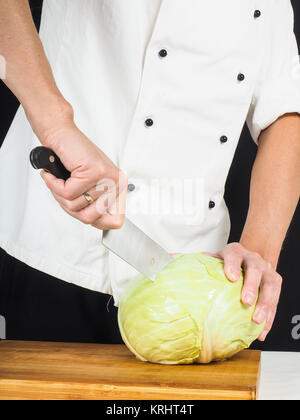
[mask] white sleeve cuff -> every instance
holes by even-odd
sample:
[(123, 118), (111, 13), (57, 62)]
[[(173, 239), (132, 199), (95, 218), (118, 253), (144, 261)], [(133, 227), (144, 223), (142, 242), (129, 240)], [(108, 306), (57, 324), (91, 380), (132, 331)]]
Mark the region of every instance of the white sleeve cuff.
[(281, 116), (287, 113), (300, 113), (300, 78), (299, 80), (288, 78), (290, 79), (282, 79), (270, 80), (264, 85), (256, 102), (250, 108), (247, 120), (247, 123), (251, 134), (256, 144), (258, 144), (258, 139), (261, 133), (261, 131), (265, 129), (278, 119)]

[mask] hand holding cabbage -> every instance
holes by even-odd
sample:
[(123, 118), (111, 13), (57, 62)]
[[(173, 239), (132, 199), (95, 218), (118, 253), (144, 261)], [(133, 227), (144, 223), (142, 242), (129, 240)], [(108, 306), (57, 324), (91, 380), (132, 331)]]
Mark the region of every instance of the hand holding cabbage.
[(241, 301), (241, 294), (243, 286), (243, 277), (241, 272), (240, 279), (236, 282), (230, 282), (224, 272), (224, 262), (220, 259), (200, 253), (179, 256), (159, 274), (154, 282), (139, 274), (131, 283), (122, 298), (119, 309), (119, 326), (124, 341), (129, 348), (139, 359), (156, 363), (173, 364), (208, 363), (214, 360), (221, 360), (229, 358), (241, 350), (248, 347), (263, 331), (265, 323), (258, 325), (252, 321), (253, 314), (255, 307), (247, 307)]
[[(276, 263), (275, 259), (271, 258), (273, 265), (262, 257), (259, 253), (250, 251), (246, 242), (246, 247), (239, 243), (230, 243), (216, 254), (209, 254), (224, 260), (224, 271), (228, 279), (232, 281), (237, 281), (240, 276), (240, 268), (244, 267), (244, 284), (241, 297), (243, 303), (247, 306), (254, 306), (259, 293), (259, 297), (253, 317), (254, 322), (259, 324), (265, 321), (265, 327), (258, 339), (263, 342), (271, 330), (275, 317), (280, 296), (282, 283), (282, 278), (273, 267)], [(256, 241), (260, 238), (256, 235)]]

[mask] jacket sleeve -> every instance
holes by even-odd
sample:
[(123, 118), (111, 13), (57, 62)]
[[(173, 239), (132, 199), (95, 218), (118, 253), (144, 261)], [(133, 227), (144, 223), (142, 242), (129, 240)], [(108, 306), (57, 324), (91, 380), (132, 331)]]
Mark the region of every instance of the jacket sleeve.
[(281, 116), (287, 113), (300, 113), (300, 67), (299, 52), (296, 39), (294, 32), (294, 15), (292, 6), (290, 0), (276, 0), (273, 7), (270, 25), (270, 31), (266, 34), (268, 41), (263, 61), (254, 90), (252, 101), (247, 118), (247, 124), (254, 140), (257, 144), (260, 132), (276, 121)]

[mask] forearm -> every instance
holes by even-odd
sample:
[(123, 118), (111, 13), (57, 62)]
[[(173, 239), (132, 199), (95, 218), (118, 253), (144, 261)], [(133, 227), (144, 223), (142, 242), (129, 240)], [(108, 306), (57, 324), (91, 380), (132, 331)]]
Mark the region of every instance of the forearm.
[(48, 61), (34, 24), (29, 7), (28, 0), (0, 0), (0, 54), (4, 57), (6, 64), (6, 73), (4, 82), (20, 101), (33, 128), (36, 133), (41, 139), (47, 136), (44, 133), (51, 124), (50, 122), (72, 113), (71, 107), (65, 100), (57, 87)]
[(259, 142), (258, 152), (254, 165), (251, 179), (249, 211), (240, 242), (248, 250), (257, 252), (266, 260), (276, 267), (284, 239), (298, 203), (300, 192), (300, 116), (296, 114), (287, 114), (278, 120), (261, 134)]

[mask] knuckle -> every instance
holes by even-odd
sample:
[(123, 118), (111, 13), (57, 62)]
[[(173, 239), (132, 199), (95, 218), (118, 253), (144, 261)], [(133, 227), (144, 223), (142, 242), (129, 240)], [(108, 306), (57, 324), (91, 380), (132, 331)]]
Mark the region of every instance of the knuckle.
[(270, 262), (266, 262), (266, 267), (267, 271), (271, 271), (270, 272), (274, 271), (271, 263)]
[(275, 275), (271, 276), (269, 276), (265, 278), (264, 283), (267, 287), (275, 289), (281, 289), (282, 281), (282, 280), (281, 276)]
[(264, 331), (268, 333), (271, 331), (271, 326), (272, 326), (268, 321), (265, 326)]
[(74, 193), (71, 191), (64, 191), (63, 196), (63, 198), (67, 201), (71, 201), (75, 199)]
[(96, 181), (99, 181), (103, 179), (104, 178), (105, 178), (106, 173), (103, 167), (99, 166), (98, 166), (96, 171), (95, 172), (95, 177)]
[(268, 313), (268, 302), (267, 302), (263, 300), (261, 301), (260, 299), (257, 305), (257, 309), (261, 310), (259, 311), (265, 311), (263, 312)]
[(79, 216), (79, 220), (83, 223), (87, 225), (92, 224), (93, 222), (92, 218), (90, 218), (92, 217), (84, 213), (83, 213)]
[(108, 230), (106, 229), (108, 228), (103, 225), (98, 221), (91, 223), (91, 227), (92, 226), (100, 230)]
[(261, 260), (261, 255), (257, 252), (253, 252), (251, 253), (253, 257), (253, 258)]
[(64, 204), (67, 210), (71, 212), (74, 212), (76, 210), (75, 207), (74, 203), (71, 201), (66, 201)]
[(248, 270), (251, 270), (251, 273), (254, 274), (260, 274), (262, 271), (262, 269), (259, 263), (255, 260), (250, 259), (248, 262), (247, 266)]
[(237, 242), (234, 242), (230, 244), (229, 249), (234, 252), (238, 252), (242, 250), (242, 246), (241, 244)]
[(261, 271), (265, 271), (264, 268), (266, 266), (264, 266), (262, 258), (258, 255), (256, 255), (252, 253), (248, 253), (246, 256), (245, 261), (248, 267), (251, 267), (251, 269), (255, 269)]
[(248, 294), (252, 294), (252, 295), (257, 297), (258, 293), (259, 285), (256, 283), (252, 281), (253, 282), (248, 282), (246, 288), (245, 287), (245, 292)]
[(256, 252), (249, 252), (246, 257), (247, 257), (247, 259), (253, 268), (254, 267), (255, 267), (260, 270), (262, 269), (263, 261), (262, 257)]
[(86, 225), (90, 224), (89, 223), (88, 219), (86, 217), (82, 216), (78, 218), (80, 219), (79, 220)]
[(269, 288), (273, 288), (275, 284), (274, 279), (271, 277), (266, 277), (268, 278), (264, 279), (264, 285)]
[(110, 228), (113, 229), (120, 229), (123, 225), (124, 221), (124, 217), (118, 216), (117, 216), (113, 218), (110, 223)]

